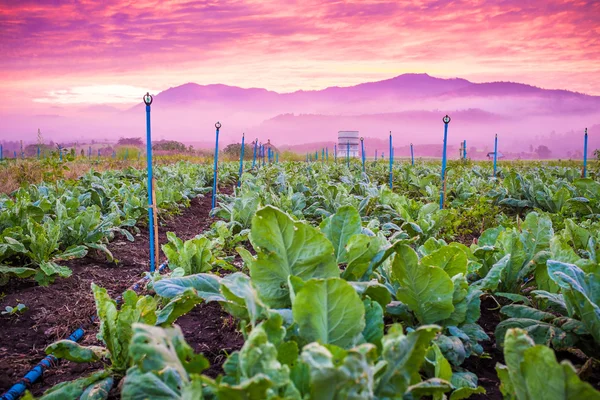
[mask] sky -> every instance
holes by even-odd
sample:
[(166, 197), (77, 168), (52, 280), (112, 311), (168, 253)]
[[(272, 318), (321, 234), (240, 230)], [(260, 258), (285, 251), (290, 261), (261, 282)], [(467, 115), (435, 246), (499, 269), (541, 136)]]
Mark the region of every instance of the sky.
[(441, 77), (461, 77), (475, 82), (496, 81), (516, 81), (547, 88), (558, 88), (600, 95), (600, 0), (560, 0), (350, 1), (278, 1), (266, 0), (234, 1), (38, 0), (0, 0), (0, 89), (3, 94), (0, 113), (28, 112), (49, 113), (57, 106), (83, 107), (104, 104), (125, 108), (137, 103), (146, 91), (153, 93), (188, 82), (203, 84), (221, 83), (243, 87), (260, 87), (282, 92), (348, 85), (384, 79), (410, 72), (422, 72)]

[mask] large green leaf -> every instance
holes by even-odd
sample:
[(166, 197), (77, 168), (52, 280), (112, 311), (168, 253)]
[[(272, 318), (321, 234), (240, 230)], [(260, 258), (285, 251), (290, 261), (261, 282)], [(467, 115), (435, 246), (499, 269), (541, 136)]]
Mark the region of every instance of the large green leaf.
[(561, 287), (570, 317), (575, 316), (581, 320), (595, 340), (600, 343), (600, 274), (596, 273), (592, 273), (586, 274), (582, 269), (575, 265), (549, 260), (547, 264), (549, 276)]
[(196, 274), (183, 277), (162, 279), (154, 284), (154, 291), (160, 296), (170, 299), (182, 294), (187, 290), (192, 289), (193, 293), (207, 302), (225, 300), (220, 291), (220, 286), (221, 278), (212, 274)]
[(58, 358), (80, 363), (89, 362), (94, 362), (99, 360), (106, 356), (108, 352), (104, 347), (96, 346), (82, 346), (75, 342), (70, 340), (61, 340), (56, 342), (55, 342), (46, 348), (46, 354), (51, 354)]
[(347, 265), (341, 276), (347, 280), (359, 280), (367, 271), (371, 262), (381, 249), (381, 239), (377, 236), (369, 236), (362, 234), (352, 236), (348, 241), (347, 248)]
[(374, 388), (374, 374), (375, 370), (373, 364), (376, 357), (376, 350), (372, 344), (364, 344), (356, 348), (346, 351), (323, 346), (317, 343), (311, 343), (304, 347), (301, 357), (303, 361), (310, 368), (311, 398), (321, 400), (372, 399)]
[(329, 239), (333, 246), (338, 264), (347, 262), (348, 260), (346, 247), (350, 238), (354, 235), (361, 233), (361, 220), (358, 212), (352, 205), (346, 205), (339, 208), (336, 213), (323, 220), (320, 226), (321, 231)]
[(292, 309), (295, 322), (298, 324), (300, 336), (307, 342), (319, 341), (324, 344), (332, 344), (342, 347), (347, 347), (356, 343), (365, 326), (365, 311), (362, 301), (352, 286), (341, 278), (330, 278), (326, 279), (313, 279), (307, 282), (296, 294)]
[[(44, 393), (40, 400), (53, 400), (76, 399), (80, 399), (84, 393), (88, 388), (93, 387), (97, 384), (109, 384), (112, 388), (113, 381), (109, 371), (103, 370), (92, 373), (88, 376), (71, 381), (63, 382), (56, 385)], [(108, 398), (107, 397), (95, 397), (98, 399)]]
[(184, 242), (180, 239), (172, 232), (168, 232), (167, 236), (169, 243), (162, 245), (162, 249), (168, 259), (169, 265), (172, 270), (176, 268), (183, 268), (186, 275), (190, 275), (209, 271), (212, 267), (211, 262), (212, 259), (211, 244), (210, 240), (205, 237), (196, 237)]
[(193, 374), (199, 374), (209, 366), (208, 362), (201, 354), (195, 354), (192, 348), (187, 344), (179, 327), (163, 329), (142, 324), (133, 324), (133, 333), (129, 353), (134, 367), (128, 370), (123, 382), (121, 395), (123, 399), (201, 399), (202, 397), (199, 392), (193, 397), (186, 397), (185, 393), (195, 387)]
[(423, 266), (435, 266), (442, 269), (451, 277), (461, 273), (466, 276), (467, 270), (467, 256), (463, 250), (457, 247), (445, 246), (420, 259)]
[(511, 329), (506, 332), (504, 353), (506, 362), (506, 367), (498, 364), (496, 368), (502, 383), (500, 388), (505, 398), (513, 398), (519, 400), (556, 400), (579, 399), (600, 399), (600, 392), (596, 391), (589, 383), (582, 382), (577, 375), (573, 366), (567, 361), (558, 364), (553, 351), (548, 347), (534, 344), (524, 331), (519, 329)]
[(340, 274), (334, 254), (334, 249), (330, 241), (317, 229), (305, 223), (295, 222), (287, 215), (280, 210), (271, 206), (259, 209), (253, 219), (251, 234), (251, 241), (257, 253), (257, 258), (249, 267), (253, 283), (256, 287), (261, 297), (271, 308), (285, 308), (290, 306), (288, 278), (291, 274), (305, 280), (316, 278), (336, 277)]
[(419, 383), (420, 381), (419, 371), (432, 340), (439, 331), (439, 327), (430, 325), (422, 326), (411, 332), (406, 335), (402, 332), (402, 327), (398, 325), (393, 325), (383, 339), (383, 348), (382, 357), (385, 362), (385, 369), (382, 374), (376, 387), (376, 395), (382, 398), (395, 398), (399, 396), (403, 396), (408, 390), (409, 386)]
[(400, 287), (397, 292), (397, 298), (411, 309), (415, 314), (420, 323), (424, 324), (433, 323), (449, 317), (454, 310), (453, 301), (454, 286), (451, 279), (445, 271), (438, 267), (420, 265), (417, 254), (413, 249), (406, 245), (400, 245), (392, 263), (392, 278), (399, 283)]

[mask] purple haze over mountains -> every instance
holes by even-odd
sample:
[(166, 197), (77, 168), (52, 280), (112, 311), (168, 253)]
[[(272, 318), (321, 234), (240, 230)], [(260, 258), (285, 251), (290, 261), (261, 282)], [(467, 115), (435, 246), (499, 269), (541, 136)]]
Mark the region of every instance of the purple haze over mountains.
[[(547, 145), (557, 156), (580, 148), (584, 128), (600, 124), (600, 97), (561, 90), (547, 90), (523, 84), (506, 82), (473, 83), (463, 79), (442, 79), (423, 74), (404, 74), (391, 79), (348, 87), (332, 87), (321, 90), (280, 93), (257, 88), (246, 89), (222, 84), (202, 85), (191, 83), (168, 89), (156, 95), (152, 106), (153, 140), (170, 139), (188, 142), (211, 143), (214, 139), (214, 123), (218, 120), (222, 123), (221, 138), (223, 145), (240, 141), (242, 132), (249, 138), (269, 139), (278, 146), (304, 146), (312, 142), (335, 142), (338, 130), (358, 130), (366, 138), (385, 139), (392, 130), (395, 145), (441, 143), (443, 130), (442, 116), (448, 113), (452, 118), (449, 129), (449, 143), (456, 144), (466, 139), (471, 146), (491, 146), (496, 132), (505, 151), (526, 151), (530, 146)], [(141, 137), (145, 135), (144, 105), (140, 104), (126, 111), (115, 110), (110, 107), (94, 106), (60, 117), (61, 109), (54, 110), (55, 116), (3, 116), (3, 123), (0, 127), (0, 139), (11, 140), (16, 136), (33, 142), (39, 127), (47, 139), (59, 140), (116, 139), (120, 137)], [(600, 146), (597, 135), (590, 131), (590, 150)]]

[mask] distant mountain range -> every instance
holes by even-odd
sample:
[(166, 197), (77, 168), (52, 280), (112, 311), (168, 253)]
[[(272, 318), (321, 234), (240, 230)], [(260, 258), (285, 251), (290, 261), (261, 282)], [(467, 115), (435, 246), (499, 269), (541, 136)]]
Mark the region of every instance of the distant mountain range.
[[(202, 85), (188, 83), (162, 91), (155, 96), (152, 106), (153, 138), (178, 140), (186, 142), (211, 143), (214, 139), (214, 124), (218, 119), (222, 124), (220, 142), (224, 145), (240, 141), (243, 131), (248, 139), (270, 140), (277, 146), (296, 146), (315, 142), (335, 142), (338, 130), (359, 130), (364, 137), (384, 139), (392, 132), (399, 147), (409, 144), (438, 144), (442, 141), (443, 124), (441, 118), (448, 113), (452, 119), (449, 128), (449, 142), (455, 144), (465, 139), (474, 144), (488, 145), (493, 142), (493, 135), (498, 133), (501, 145), (524, 149), (538, 145), (538, 141), (554, 132), (558, 135), (574, 131), (577, 139), (560, 145), (559, 151), (577, 150), (584, 128), (600, 123), (600, 97), (562, 90), (550, 90), (519, 83), (505, 82), (474, 83), (464, 79), (443, 79), (424, 74), (404, 74), (390, 79), (344, 87), (331, 87), (321, 90), (280, 93), (259, 88), (243, 88), (220, 84)], [(69, 135), (75, 130), (79, 138), (113, 138), (144, 135), (144, 104), (139, 104), (126, 111), (119, 111), (106, 107), (94, 113), (83, 110), (74, 117), (56, 118), (26, 116), (17, 124), (9, 122), (10, 126), (22, 128), (24, 132), (37, 132), (38, 126), (45, 132)], [(553, 143), (543, 143), (552, 148)]]

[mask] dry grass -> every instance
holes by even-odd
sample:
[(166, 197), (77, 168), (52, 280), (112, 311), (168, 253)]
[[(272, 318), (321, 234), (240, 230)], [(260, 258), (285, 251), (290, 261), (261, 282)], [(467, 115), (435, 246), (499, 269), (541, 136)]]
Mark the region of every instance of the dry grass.
[[(66, 161), (62, 163), (27, 159), (7, 160), (0, 164), (0, 193), (8, 194), (22, 187), (32, 184), (38, 184), (42, 182), (53, 182), (57, 180), (76, 180), (92, 169), (96, 171), (117, 170), (129, 167), (141, 169), (146, 167), (146, 159), (115, 160), (108, 158), (98, 160), (92, 159), (79, 158), (72, 161)], [(163, 165), (172, 164), (181, 161), (186, 161), (198, 163), (207, 162), (206, 158), (183, 155), (156, 156), (153, 161), (153, 165)]]

